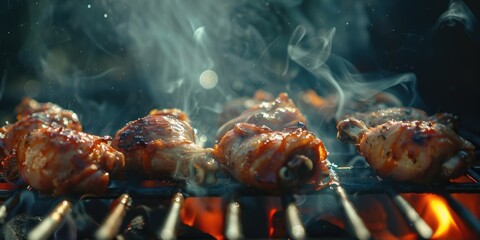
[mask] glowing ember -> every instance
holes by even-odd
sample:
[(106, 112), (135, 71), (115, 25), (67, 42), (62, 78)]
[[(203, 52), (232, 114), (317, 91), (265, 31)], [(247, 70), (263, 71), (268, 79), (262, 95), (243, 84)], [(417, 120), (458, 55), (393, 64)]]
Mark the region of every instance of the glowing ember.
[(185, 201), (184, 206), (181, 212), (181, 218), (184, 224), (194, 227), (202, 231), (211, 235), (215, 238), (220, 240), (225, 238), (223, 234), (224, 223), (223, 218), (222, 199), (213, 197), (197, 198), (187, 198)]
[(287, 234), (286, 233), (286, 228), (284, 220), (285, 218), (285, 214), (282, 210), (275, 208), (271, 208), (268, 213), (268, 228), (269, 238), (272, 239), (284, 238)]
[(269, 222), (269, 237), (272, 238), (274, 234), (275, 229), (274, 228), (272, 221), (276, 212), (277, 212), (277, 209), (271, 209), (269, 212), (268, 216)]

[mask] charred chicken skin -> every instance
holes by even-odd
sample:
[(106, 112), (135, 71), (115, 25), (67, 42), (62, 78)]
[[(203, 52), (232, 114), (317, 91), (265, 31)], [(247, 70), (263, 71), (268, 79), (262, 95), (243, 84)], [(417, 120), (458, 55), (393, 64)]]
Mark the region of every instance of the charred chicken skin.
[(387, 108), (369, 112), (358, 112), (347, 115), (345, 118), (354, 118), (363, 122), (369, 127), (374, 127), (381, 124), (385, 123), (391, 120), (398, 121), (411, 121), (415, 120), (424, 121), (431, 121), (435, 122), (440, 123), (456, 131), (458, 128), (459, 122), (457, 117), (451, 114), (447, 113), (438, 113), (432, 116), (428, 116), (426, 112), (422, 110), (414, 108), (408, 107), (394, 107), (392, 108)]
[(282, 130), (282, 129), (290, 126), (294, 126), (299, 122), (306, 122), (305, 118), (286, 93), (282, 93), (273, 101), (259, 103), (246, 110), (240, 115), (232, 119), (221, 126), (217, 133), (217, 139), (220, 139), (225, 133), (234, 128), (236, 123), (250, 123), (259, 126), (265, 126), (270, 128), (273, 130)]
[(131, 122), (117, 132), (111, 144), (115, 148), (121, 151), (126, 156), (126, 166), (127, 170), (132, 170), (150, 178), (158, 178), (171, 177), (181, 179), (193, 179), (199, 183), (211, 183), (215, 182), (215, 173), (217, 169), (217, 165), (211, 156), (212, 149), (205, 149), (196, 144), (194, 132), (185, 113), (177, 109), (169, 109), (165, 110), (154, 110), (147, 116)]
[[(125, 159), (122, 153), (108, 145), (109, 138), (103, 138), (77, 131), (64, 128), (48, 128), (48, 127), (31, 131), (24, 136), (16, 149), (16, 153), (7, 158), (7, 165), (18, 167), (21, 176), (24, 181), (33, 188), (43, 193), (53, 194), (52, 195), (88, 193), (96, 194), (105, 192), (108, 186), (110, 175), (118, 175), (122, 173), (125, 163)], [(18, 164), (10, 164), (8, 162), (13, 160)]]
[(214, 152), (222, 168), (240, 183), (273, 193), (295, 192), (306, 184), (313, 186), (315, 189), (319, 189), (326, 184), (325, 180), (328, 179), (329, 173), (326, 163), (327, 152), (321, 140), (317, 138), (303, 127), (292, 127), (286, 128), (280, 131), (276, 131), (264, 126), (259, 126), (247, 123), (237, 123), (234, 128), (226, 133), (215, 147)]
[(429, 182), (447, 180), (461, 176), (474, 159), (474, 145), (460, 137), (450, 128), (442, 124), (431, 121), (389, 121), (372, 128), (367, 127), (362, 121), (352, 118), (340, 121), (337, 126), (338, 132), (338, 139), (342, 142), (355, 144), (360, 152), (371, 166), (381, 177), (397, 181), (414, 182)]

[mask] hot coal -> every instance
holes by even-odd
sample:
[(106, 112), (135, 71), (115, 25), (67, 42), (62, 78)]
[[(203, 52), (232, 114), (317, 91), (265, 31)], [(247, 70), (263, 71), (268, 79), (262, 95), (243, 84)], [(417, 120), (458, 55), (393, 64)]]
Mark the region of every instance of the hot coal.
[[(158, 232), (161, 228), (164, 221), (168, 213), (168, 207), (162, 205), (162, 206), (151, 208), (145, 205), (139, 205), (133, 209), (127, 214), (123, 228), (122, 236), (126, 239), (158, 239)], [(176, 238), (179, 239), (214, 239), (212, 236), (197, 229), (181, 223), (178, 228)]]

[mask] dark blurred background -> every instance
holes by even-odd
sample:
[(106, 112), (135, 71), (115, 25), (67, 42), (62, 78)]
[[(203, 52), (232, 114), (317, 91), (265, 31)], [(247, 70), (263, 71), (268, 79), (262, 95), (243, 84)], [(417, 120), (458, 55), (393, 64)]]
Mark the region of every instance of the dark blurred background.
[[(87, 129), (98, 134), (111, 134), (128, 121), (146, 114), (152, 107), (180, 107), (174, 98), (165, 98), (161, 103), (152, 92), (149, 84), (144, 83), (138, 73), (139, 69), (126, 48), (131, 43), (119, 36), (117, 31), (107, 30), (112, 23), (123, 20), (122, 11), (128, 12), (128, 7), (113, 14), (89, 1), (67, 3), (58, 1), (40, 1), (10, 0), (0, 2), (0, 113), (3, 121), (11, 118), (14, 106), (25, 96), (30, 96), (42, 101), (51, 101), (77, 112)], [(472, 0), (464, 1), (470, 12), (466, 15), (446, 18), (442, 22), (441, 17), (455, 1), (400, 0), (380, 1), (362, 1), (362, 10), (369, 19), (368, 30), (370, 41), (368, 54), (362, 53), (365, 49), (355, 48), (355, 41), (343, 43), (354, 46), (342, 56), (354, 64), (360, 72), (383, 71), (398, 73), (413, 72), (417, 77), (417, 85), (422, 106), (429, 112), (446, 111), (459, 115), (465, 127), (480, 136), (480, 111), (476, 104), (480, 102), (480, 33), (477, 19), (480, 14), (480, 1)], [(299, 2), (296, 8), (306, 12), (305, 18), (313, 18), (317, 11), (311, 6), (317, 6), (317, 1)], [(348, 24), (337, 26), (337, 34), (346, 33), (351, 39), (357, 37), (349, 28)], [(97, 13), (92, 15), (72, 14), (69, 10), (81, 7)], [(339, 12), (349, 8), (351, 1), (334, 1)], [(122, 1), (103, 1), (118, 8), (123, 9)], [(43, 54), (43, 61), (38, 62), (28, 56)], [(53, 65), (55, 69), (47, 73), (41, 64)], [(79, 18), (87, 22), (80, 27), (77, 23)], [(273, 5), (277, 1), (264, 1)]]

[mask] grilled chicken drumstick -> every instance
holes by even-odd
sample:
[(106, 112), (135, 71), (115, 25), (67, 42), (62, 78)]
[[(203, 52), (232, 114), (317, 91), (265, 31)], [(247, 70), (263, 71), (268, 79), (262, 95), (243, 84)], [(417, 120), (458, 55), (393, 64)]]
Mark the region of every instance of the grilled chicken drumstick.
[(452, 179), (461, 176), (473, 160), (474, 156), (474, 145), (460, 137), (450, 128), (442, 124), (431, 121), (389, 121), (372, 128), (367, 127), (363, 122), (353, 118), (349, 118), (338, 123), (338, 139), (342, 142), (355, 144), (360, 152), (375, 171), (382, 177), (398, 181), (415, 182), (428, 182)]
[(62, 127), (74, 130), (81, 131), (82, 127), (80, 123), (76, 114), (70, 111), (64, 110), (57, 113), (43, 112), (34, 113), (30, 115), (25, 115), (19, 120), (15, 123), (4, 127), (4, 135), (0, 140), (3, 150), (4, 154), (8, 155), (17, 145), (26, 133), (36, 129), (51, 127), (57, 128)]
[(300, 122), (306, 123), (305, 118), (286, 93), (281, 93), (275, 100), (268, 102), (262, 102), (255, 105), (246, 110), (240, 115), (232, 119), (221, 126), (217, 133), (217, 139), (220, 139), (225, 133), (234, 128), (234, 125), (241, 122), (254, 124), (258, 126), (266, 126), (274, 130), (281, 130), (286, 127), (293, 126)]
[(318, 189), (325, 184), (325, 180), (329, 174), (326, 162), (327, 152), (321, 140), (317, 138), (303, 127), (294, 127), (286, 128), (280, 131), (276, 131), (264, 126), (263, 127), (247, 123), (239, 123), (235, 125), (233, 130), (227, 132), (216, 146), (214, 152), (223, 169), (229, 173), (238, 181), (244, 184), (273, 193), (292, 192), (297, 190), (305, 184), (309, 184)]
[[(105, 192), (108, 186), (110, 174), (114, 175), (121, 174), (124, 168), (125, 162), (123, 154), (108, 145), (109, 138), (104, 138), (77, 131), (64, 128), (51, 128), (47, 127), (31, 131), (24, 136), (16, 148), (16, 153), (11, 155), (6, 160), (8, 166), (17, 166), (20, 174), (26, 184), (39, 191), (45, 193), (50, 193), (54, 195), (59, 195), (67, 193), (93, 193), (93, 194)], [(8, 164), (8, 162), (15, 159), (18, 164)]]
[(177, 109), (167, 109), (165, 110), (154, 110), (147, 116), (130, 122), (124, 127), (116, 133), (111, 145), (115, 148), (123, 152), (126, 158), (126, 166), (127, 170), (132, 170), (151, 178), (171, 177), (185, 179), (196, 178), (195, 180), (200, 183), (212, 183), (215, 181), (216, 163), (211, 156), (212, 149), (205, 149), (196, 144), (194, 132), (185, 113)]
[(26, 98), (16, 107), (17, 117), (18, 121), (14, 123), (6, 125), (0, 129), (0, 156), (2, 159), (10, 154), (16, 147), (25, 134), (33, 130), (42, 128), (51, 127), (57, 128), (62, 127), (78, 131), (82, 131), (82, 127), (77, 115), (73, 112), (62, 108), (52, 103), (39, 103), (32, 99)]

